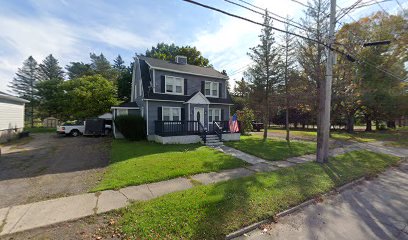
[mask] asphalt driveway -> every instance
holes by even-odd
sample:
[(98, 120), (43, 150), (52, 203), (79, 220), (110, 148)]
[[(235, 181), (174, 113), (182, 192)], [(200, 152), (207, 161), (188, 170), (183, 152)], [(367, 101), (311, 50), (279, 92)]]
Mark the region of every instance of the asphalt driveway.
[(41, 134), (34, 134), (29, 138), (18, 141), (12, 144), (1, 146), (0, 169), (0, 208), (66, 196), (80, 194), (88, 191), (94, 187), (100, 179), (105, 167), (109, 162), (111, 138), (76, 137), (59, 137), (54, 134), (49, 133)]

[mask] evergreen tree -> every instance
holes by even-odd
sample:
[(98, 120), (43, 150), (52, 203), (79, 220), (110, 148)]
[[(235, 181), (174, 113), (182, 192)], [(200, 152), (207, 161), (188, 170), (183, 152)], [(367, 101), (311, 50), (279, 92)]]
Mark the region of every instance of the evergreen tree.
[(16, 94), (20, 97), (29, 101), (26, 105), (26, 115), (27, 119), (30, 119), (31, 127), (35, 126), (34, 125), (34, 111), (37, 104), (36, 98), (37, 94), (36, 85), (38, 81), (38, 68), (37, 61), (31, 56), (23, 62), (23, 66), (20, 68), (18, 70), (10, 85), (9, 86), (15, 94)]
[(44, 81), (45, 80), (59, 79), (63, 79), (64, 75), (64, 73), (62, 69), (63, 68), (59, 66), (58, 59), (54, 58), (52, 54), (51, 54), (45, 58), (41, 64), (39, 64), (39, 76), (40, 80)]
[(269, 26), (263, 28), (261, 32), (259, 45), (250, 49), (252, 51), (248, 54), (254, 63), (248, 70), (247, 74), (250, 78), (254, 92), (253, 91), (253, 96), (258, 102), (259, 111), (263, 112), (264, 132), (263, 140), (266, 140), (270, 117), (270, 103), (272, 95), (280, 83), (281, 79), (281, 71), (280, 66), (281, 62), (279, 57), (278, 50), (273, 44), (276, 44), (272, 28), (272, 21), (267, 11), (265, 11), (264, 20), (264, 25)]
[(90, 64), (86, 64), (81, 62), (71, 62), (70, 64), (65, 67), (66, 68), (69, 79), (73, 79), (85, 76), (89, 76), (93, 74), (93, 72)]
[(42, 116), (46, 117), (50, 116), (59, 117), (64, 107), (63, 102), (63, 90), (61, 85), (64, 81), (63, 76), (63, 72), (62, 68), (58, 65), (58, 60), (51, 55), (48, 55), (39, 66), (39, 72), (40, 80), (37, 84), (39, 107), (39, 111)]
[(133, 63), (131, 63), (129, 67), (126, 67), (122, 58), (119, 54), (114, 61), (113, 68), (116, 72), (118, 77), (117, 78), (117, 89), (118, 99), (124, 102), (129, 102), (131, 99), (131, 93), (132, 77)]
[(90, 53), (91, 63), (91, 69), (93, 70), (94, 74), (99, 74), (103, 76), (105, 78), (113, 82), (116, 82), (118, 76), (117, 75), (115, 71), (112, 67), (110, 63), (102, 53), (99, 55), (94, 54), (96, 53)]

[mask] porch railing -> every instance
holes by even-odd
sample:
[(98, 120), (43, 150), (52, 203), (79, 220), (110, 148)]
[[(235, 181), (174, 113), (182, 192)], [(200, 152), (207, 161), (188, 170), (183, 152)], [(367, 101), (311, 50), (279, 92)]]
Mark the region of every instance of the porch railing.
[(212, 126), (210, 126), (210, 131), (215, 133), (217, 131), (223, 133), (230, 133), (229, 125), (229, 121), (213, 121), (212, 124)]
[(201, 135), (203, 129), (199, 121), (155, 121), (155, 132), (157, 135), (164, 136), (170, 136), (189, 135)]

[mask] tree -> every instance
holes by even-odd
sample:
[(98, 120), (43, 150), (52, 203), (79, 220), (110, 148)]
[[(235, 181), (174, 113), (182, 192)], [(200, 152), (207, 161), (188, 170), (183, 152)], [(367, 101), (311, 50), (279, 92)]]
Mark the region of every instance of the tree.
[[(295, 59), (294, 58), (295, 54), (294, 41), (293, 37), (289, 34), (289, 32), (293, 32), (293, 30), (287, 23), (285, 26), (286, 34), (285, 32), (283, 39), (284, 45), (283, 52), (284, 64), (285, 98), (285, 106), (286, 110), (285, 117), (286, 139), (289, 144), (290, 140), (289, 119), (290, 98), (289, 93), (289, 75), (292, 68), (295, 63)], [(289, 21), (289, 19), (286, 20)]]
[(277, 49), (273, 46), (275, 43), (274, 35), (271, 27), (272, 25), (272, 21), (267, 11), (265, 11), (264, 20), (264, 25), (267, 25), (261, 30), (260, 40), (260, 44), (250, 49), (252, 51), (248, 54), (254, 63), (248, 70), (247, 74), (253, 86), (255, 96), (258, 101), (258, 106), (263, 113), (264, 133), (263, 137), (264, 141), (267, 139), (267, 133), (271, 114), (270, 113), (270, 98), (276, 88), (281, 80), (281, 72), (279, 66), (281, 63)]
[(152, 46), (151, 50), (146, 50), (145, 56), (148, 57), (160, 59), (165, 60), (174, 61), (176, 56), (179, 55), (186, 56), (187, 58), (188, 64), (205, 67), (210, 67), (209, 60), (202, 56), (201, 52), (196, 49), (196, 47), (184, 46), (179, 47), (174, 44), (158, 43), (156, 47)]
[(37, 61), (30, 55), (23, 63), (22, 67), (18, 69), (16, 75), (9, 86), (15, 94), (16, 94), (20, 97), (29, 101), (26, 105), (26, 115), (29, 120), (30, 118), (31, 127), (35, 126), (34, 125), (34, 111), (37, 104), (36, 98), (37, 94), (36, 84), (37, 84), (39, 76), (38, 75), (38, 68)]
[(45, 58), (41, 64), (39, 64), (39, 73), (40, 79), (37, 85), (38, 104), (40, 114), (46, 117), (51, 116), (60, 117), (64, 107), (62, 103), (63, 101), (63, 93), (62, 84), (64, 80), (63, 75), (63, 70), (59, 65), (57, 60), (51, 54)]
[[(319, 103), (318, 100), (318, 96), (320, 93), (320, 88), (321, 82), (325, 80), (325, 71), (326, 51), (324, 46), (313, 41), (307, 40), (302, 40), (299, 45), (298, 54), (298, 61), (300, 66), (308, 77), (309, 84), (313, 85), (312, 91), (308, 94), (314, 96), (309, 100), (314, 101), (311, 103), (313, 114), (317, 115)], [(316, 40), (320, 42), (326, 42), (328, 30), (328, 18), (330, 1), (318, 0), (312, 0), (307, 3), (308, 7), (305, 11), (305, 18), (302, 19), (302, 25), (309, 31), (305, 31), (305, 37)], [(319, 124), (319, 117), (316, 122)]]
[(71, 63), (64, 68), (66, 68), (69, 79), (73, 79), (92, 75), (93, 73), (92, 69), (90, 64), (86, 64), (81, 62), (69, 62)]
[(71, 118), (76, 119), (83, 119), (89, 117), (94, 117), (110, 111), (111, 106), (116, 105), (118, 102), (116, 98), (116, 91), (113, 83), (100, 75), (95, 75), (91, 76), (86, 76), (79, 78), (77, 78), (64, 82), (63, 87), (65, 94), (64, 98), (66, 102), (65, 105), (65, 114)]
[(39, 74), (39, 79), (42, 80), (62, 79), (64, 78), (64, 73), (62, 69), (63, 68), (59, 66), (58, 60), (52, 56), (52, 53), (45, 58), (41, 64), (39, 64), (39, 70), (38, 68)]
[(110, 63), (102, 53), (99, 55), (94, 54), (96, 53), (90, 53), (91, 63), (91, 70), (92, 68), (94, 74), (99, 74), (105, 78), (115, 83), (116, 83), (118, 75), (117, 74), (112, 67)]
[(133, 63), (131, 63), (129, 67), (126, 67), (123, 60), (119, 54), (116, 59), (114, 61), (113, 68), (116, 72), (118, 74), (117, 81), (117, 89), (118, 99), (124, 102), (129, 102), (131, 99), (131, 93), (132, 77)]

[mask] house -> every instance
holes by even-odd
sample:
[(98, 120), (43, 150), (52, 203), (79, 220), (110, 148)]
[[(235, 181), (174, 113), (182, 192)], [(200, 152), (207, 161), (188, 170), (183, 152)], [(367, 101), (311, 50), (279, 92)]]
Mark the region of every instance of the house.
[[(127, 114), (141, 115), (145, 118), (148, 140), (164, 143), (188, 143), (203, 142), (211, 144), (219, 144), (219, 141), (239, 140), (239, 133), (230, 133), (228, 124), (232, 103), (226, 84), (228, 77), (210, 67), (201, 67), (188, 64), (188, 59), (183, 56), (177, 56), (174, 62), (140, 56), (136, 56), (133, 72), (131, 102), (112, 107), (114, 118), (120, 115)], [(115, 138), (121, 136), (118, 130), (114, 129)]]
[(28, 103), (29, 101), (22, 99), (0, 91), (0, 142), (3, 142), (9, 140), (15, 136), (24, 129), (24, 113), (25, 103)]

